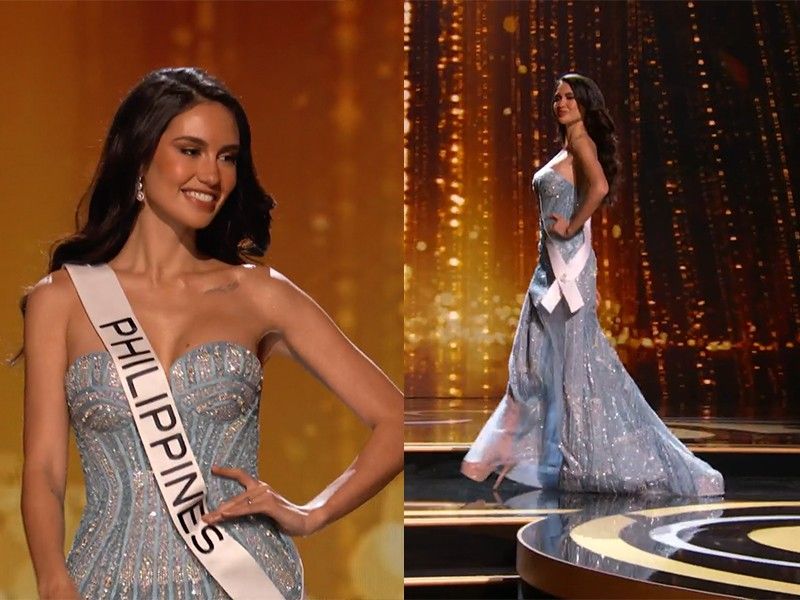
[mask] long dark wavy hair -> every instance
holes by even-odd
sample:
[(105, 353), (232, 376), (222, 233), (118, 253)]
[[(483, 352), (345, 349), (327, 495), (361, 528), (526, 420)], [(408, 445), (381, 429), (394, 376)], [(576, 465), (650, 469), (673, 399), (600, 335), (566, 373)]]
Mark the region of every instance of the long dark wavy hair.
[[(607, 204), (611, 204), (614, 198), (615, 184), (620, 167), (617, 151), (617, 139), (615, 133), (615, 125), (607, 108), (602, 93), (596, 83), (588, 77), (575, 73), (568, 73), (559, 77), (555, 84), (556, 88), (561, 82), (567, 83), (572, 89), (574, 96), (583, 116), (584, 124), (589, 135), (597, 147), (598, 158), (609, 186), (609, 192), (602, 201)], [(566, 137), (566, 126), (560, 123), (558, 127), (560, 142), (564, 144)]]
[[(173, 118), (202, 102), (218, 102), (230, 110), (237, 124), (239, 136), (239, 148), (236, 166), (236, 185), (210, 225), (196, 232), (196, 248), (205, 255), (230, 264), (253, 262), (265, 254), (270, 242), (271, 210), (276, 204), (258, 182), (252, 157), (249, 121), (240, 103), (222, 83), (201, 69), (188, 67), (159, 69), (148, 74), (128, 93), (115, 114), (103, 146), (98, 165), (89, 188), (79, 202), (75, 217), (76, 232), (56, 242), (51, 248), (48, 273), (59, 270), (65, 263), (96, 264), (109, 261), (117, 255), (128, 240), (143, 203), (137, 201), (135, 195), (138, 176), (152, 160), (160, 138)], [(28, 293), (19, 302), (24, 316)]]
[[(259, 185), (253, 164), (249, 121), (240, 103), (223, 84), (202, 70), (195, 68), (165, 68), (151, 72), (131, 90), (118, 109), (111, 124), (92, 183), (80, 203), (76, 215), (76, 233), (56, 243), (51, 252), (49, 272), (57, 271), (65, 263), (95, 264), (108, 261), (117, 255), (129, 237), (142, 205), (135, 197), (135, 187), (139, 175), (151, 161), (163, 133), (173, 118), (200, 103), (208, 101), (218, 102), (230, 110), (234, 117), (239, 131), (239, 150), (236, 168), (237, 174), (236, 185), (212, 222), (205, 228), (197, 231), (196, 243), (199, 252), (230, 264), (243, 264), (250, 257), (262, 257), (270, 242), (270, 212), (275, 202)], [(81, 223), (82, 206), (88, 201), (88, 212), (85, 223)]]

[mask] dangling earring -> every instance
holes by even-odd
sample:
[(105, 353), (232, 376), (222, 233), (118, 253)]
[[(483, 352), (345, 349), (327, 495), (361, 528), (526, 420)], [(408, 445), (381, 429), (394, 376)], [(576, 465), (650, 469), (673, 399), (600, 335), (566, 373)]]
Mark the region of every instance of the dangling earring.
[(137, 187), (136, 198), (139, 202), (144, 202), (145, 198), (145, 195), (143, 189), (143, 181), (141, 175), (138, 179), (137, 183)]

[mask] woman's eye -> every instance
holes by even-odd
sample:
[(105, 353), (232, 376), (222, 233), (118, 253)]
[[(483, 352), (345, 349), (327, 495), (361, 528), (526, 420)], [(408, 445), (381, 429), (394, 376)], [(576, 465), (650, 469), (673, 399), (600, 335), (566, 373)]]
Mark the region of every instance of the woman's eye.
[(199, 151), (195, 148), (183, 148), (182, 147), (181, 152), (182, 153), (189, 156), (195, 156), (198, 152)]
[(224, 155), (223, 158), (226, 162), (229, 162), (233, 164), (237, 164), (238, 156), (234, 155)]

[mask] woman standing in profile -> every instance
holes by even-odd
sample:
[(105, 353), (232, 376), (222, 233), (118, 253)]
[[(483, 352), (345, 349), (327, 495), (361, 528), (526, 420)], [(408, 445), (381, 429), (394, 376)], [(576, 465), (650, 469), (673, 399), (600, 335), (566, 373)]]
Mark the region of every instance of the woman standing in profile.
[[(290, 536), (309, 535), (358, 507), (385, 486), (402, 468), (402, 396), (381, 371), (350, 343), (313, 300), (275, 270), (253, 264), (268, 249), (271, 201), (256, 179), (248, 120), (240, 104), (221, 83), (196, 68), (178, 68), (151, 72), (124, 99), (113, 120), (88, 194), (88, 217), (77, 233), (55, 246), (47, 274), (24, 299), (25, 410), (22, 512), (40, 595), (44, 598), (220, 598), (235, 597), (302, 598), (302, 564)], [(342, 399), (373, 432), (350, 467), (308, 504), (295, 505), (257, 477), (258, 421), (263, 362), (277, 352), (297, 359)], [(69, 425), (75, 432), (84, 472), (87, 502), (70, 553), (65, 560), (63, 507)], [(109, 306), (129, 317), (103, 322)]]
[(663, 493), (684, 496), (720, 495), (724, 490), (722, 476), (690, 452), (653, 412), (601, 331), (596, 312), (596, 258), (591, 246), (590, 218), (603, 202), (608, 202), (618, 168), (614, 127), (598, 85), (588, 78), (571, 72), (558, 79), (552, 105), (563, 148), (533, 176), (533, 188), (540, 204), (540, 230), (539, 261), (526, 294), (509, 361), (509, 379), (506, 394), (465, 457), (461, 471), (470, 478), (483, 481), (492, 471), (499, 470), (498, 485), (504, 476), (535, 487), (606, 493)]

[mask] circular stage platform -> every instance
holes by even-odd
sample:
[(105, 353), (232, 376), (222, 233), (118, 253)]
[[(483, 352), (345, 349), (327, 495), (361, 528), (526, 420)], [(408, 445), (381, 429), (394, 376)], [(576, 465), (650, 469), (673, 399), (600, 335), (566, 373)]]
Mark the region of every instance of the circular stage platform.
[[(519, 530), (517, 537), (517, 571), (525, 582), (537, 589), (562, 598), (712, 598), (725, 597), (758, 598), (800, 598), (800, 500), (759, 501), (710, 501), (700, 503), (684, 499), (650, 499), (561, 494), (557, 501), (560, 509), (574, 509), (536, 518)], [(530, 497), (517, 503), (541, 503)]]
[(406, 599), (471, 598), (513, 599), (525, 598), (800, 598), (800, 422), (709, 419), (665, 419), (670, 428), (692, 451), (723, 474), (726, 482), (725, 498), (680, 498), (665, 496), (609, 496), (536, 490), (505, 478), (497, 488), (495, 475), (480, 483), (459, 474), (461, 460), (493, 408), (489, 402), (435, 399), (406, 400), (405, 531)]

